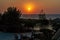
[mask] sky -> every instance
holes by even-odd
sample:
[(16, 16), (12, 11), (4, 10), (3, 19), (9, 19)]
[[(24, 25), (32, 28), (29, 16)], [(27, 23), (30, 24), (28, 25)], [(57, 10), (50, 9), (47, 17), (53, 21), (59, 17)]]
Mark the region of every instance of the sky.
[[(60, 0), (0, 0), (0, 12), (2, 12), (7, 11), (5, 10), (9, 7), (13, 7), (13, 6), (22, 11), (23, 14), (28, 14), (26, 13), (31, 14), (36, 14), (40, 13), (40, 10), (43, 9), (46, 14), (59, 14), (60, 12)], [(28, 5), (32, 6), (30, 7), (31, 9), (32, 10), (28, 11)]]

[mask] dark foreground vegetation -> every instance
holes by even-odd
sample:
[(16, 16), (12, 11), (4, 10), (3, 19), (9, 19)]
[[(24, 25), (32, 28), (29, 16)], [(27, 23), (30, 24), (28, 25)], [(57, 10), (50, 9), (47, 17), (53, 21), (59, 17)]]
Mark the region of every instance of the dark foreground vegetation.
[[(60, 18), (52, 19), (54, 20), (50, 19), (48, 19), (50, 20), (46, 19), (45, 14), (40, 15), (39, 13), (38, 17), (39, 15), (39, 19), (26, 19), (20, 18), (22, 14), (23, 13), (14, 7), (10, 7), (7, 9), (8, 10), (3, 13), (0, 13), (0, 31), (4, 32), (17, 33), (21, 33), (32, 32), (32, 33), (34, 36), (34, 38), (37, 38), (43, 40), (51, 40), (52, 36), (58, 31), (59, 28), (60, 30)], [(37, 24), (40, 28), (41, 27), (42, 28), (38, 31), (41, 32), (43, 32), (43, 34), (39, 34), (37, 35), (33, 34), (36, 30), (32, 30), (34, 29), (34, 26), (35, 28)], [(48, 29), (42, 29), (45, 28), (47, 26), (48, 28), (50, 24), (53, 30), (51, 30), (47, 28)], [(33, 37), (32, 38), (29, 40), (33, 40)], [(23, 39), (25, 39), (24, 36)], [(55, 31), (54, 32), (54, 30), (55, 30)]]

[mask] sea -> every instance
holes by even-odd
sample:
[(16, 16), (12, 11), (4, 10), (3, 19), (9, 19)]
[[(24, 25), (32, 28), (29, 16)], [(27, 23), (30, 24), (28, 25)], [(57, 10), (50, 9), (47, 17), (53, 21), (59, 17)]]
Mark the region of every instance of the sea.
[(15, 34), (11, 33), (0, 32), (0, 40), (14, 40), (14, 35)]
[[(29, 19), (39, 19), (39, 14), (22, 14), (20, 18)], [(45, 14), (45, 15), (47, 19), (51, 19), (60, 18), (60, 14)]]
[[(10, 33), (4, 32), (0, 32), (0, 40), (15, 40), (15, 33)], [(31, 38), (31, 32), (29, 33), (25, 33), (22, 35), (27, 36)], [(21, 39), (21, 37), (20, 33), (17, 33), (18, 39)]]
[[(10, 33), (0, 32), (0, 40), (14, 40), (14, 33)], [(28, 14), (24, 14), (20, 17), (26, 19), (39, 19), (39, 15), (38, 14), (34, 14), (26, 15)], [(46, 14), (46, 18), (48, 19), (52, 18), (50, 19), (60, 18), (60, 14)], [(17, 35), (20, 36), (20, 34)], [(20, 38), (20, 37), (19, 36), (19, 38)]]

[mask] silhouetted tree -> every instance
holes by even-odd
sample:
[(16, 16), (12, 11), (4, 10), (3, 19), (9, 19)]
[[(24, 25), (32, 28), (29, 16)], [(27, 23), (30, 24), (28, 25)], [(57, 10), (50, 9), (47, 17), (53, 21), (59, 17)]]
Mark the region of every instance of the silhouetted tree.
[(60, 18), (57, 18), (53, 20), (52, 23), (53, 29), (55, 29), (57, 31), (60, 27)]
[(53, 35), (53, 32), (55, 31), (48, 29), (41, 29), (40, 32), (43, 32), (46, 38), (45, 40), (51, 40), (51, 39)]
[(0, 13), (0, 23), (2, 18), (2, 13)]
[(2, 20), (2, 13), (0, 13), (0, 31), (2, 31), (2, 26), (1, 28)]
[(13, 23), (17, 21), (21, 15), (21, 11), (18, 10), (14, 7), (9, 7), (6, 12), (5, 11), (2, 17), (2, 20), (4, 20), (6, 24), (6, 22), (12, 23), (11, 22)]
[(12, 32), (18, 32), (20, 29), (21, 24), (18, 22), (20, 21), (19, 18), (21, 15), (21, 11), (18, 10), (14, 7), (9, 7), (7, 10), (7, 12), (6, 10), (2, 16), (2, 20), (3, 26), (4, 24), (6, 28), (7, 26), (7, 31)]
[(33, 20), (29, 19), (25, 21), (25, 23), (24, 27), (27, 27), (27, 30), (28, 32), (33, 31), (29, 28), (34, 28), (34, 27), (36, 24), (34, 20), (32, 19)]
[(39, 20), (40, 26), (40, 27), (44, 27), (48, 25), (49, 25), (49, 20), (45, 19), (43, 20)]
[(47, 26), (49, 23), (49, 22), (46, 18), (45, 11), (44, 13), (43, 8), (40, 12), (39, 17), (39, 22), (41, 27)]

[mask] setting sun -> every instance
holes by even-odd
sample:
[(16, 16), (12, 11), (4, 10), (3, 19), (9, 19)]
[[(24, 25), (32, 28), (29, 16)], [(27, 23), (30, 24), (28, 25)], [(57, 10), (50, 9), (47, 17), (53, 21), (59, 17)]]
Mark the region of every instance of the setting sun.
[(32, 11), (33, 6), (31, 5), (26, 5), (26, 8), (28, 12)]
[(26, 4), (24, 6), (24, 11), (29, 14), (30, 13), (32, 13), (34, 9), (34, 5), (30, 3)]
[(30, 9), (32, 8), (28, 8), (28, 11), (32, 10)]
[(27, 10), (30, 11), (32, 10), (31, 7), (28, 7)]
[(23, 5), (23, 9), (22, 9), (24, 14), (33, 14), (35, 12), (36, 8), (35, 4), (33, 3), (26, 3)]

